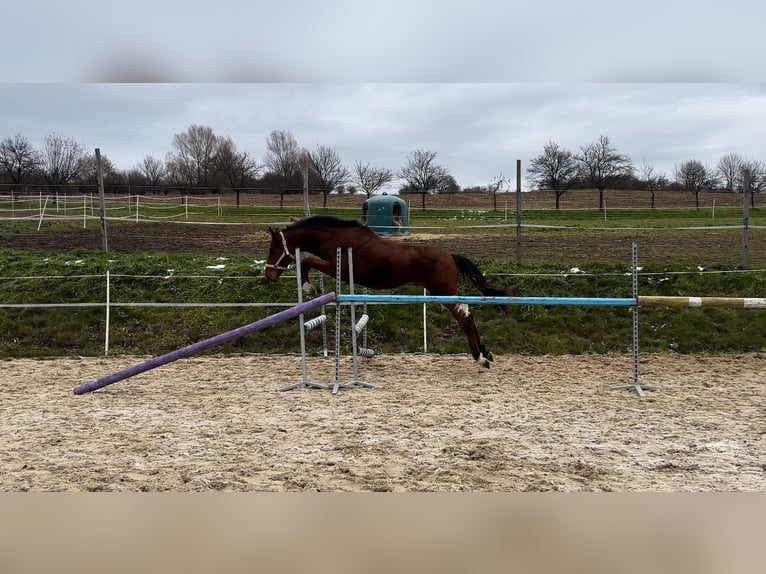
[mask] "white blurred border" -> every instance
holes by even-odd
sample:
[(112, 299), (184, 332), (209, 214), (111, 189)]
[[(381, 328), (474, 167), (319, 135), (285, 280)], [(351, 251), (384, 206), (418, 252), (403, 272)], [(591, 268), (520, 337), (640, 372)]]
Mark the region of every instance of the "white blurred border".
[(55, 3), (29, 0), (4, 7), (3, 49), (0, 53), (0, 68), (5, 82), (467, 82), (764, 82), (766, 77), (763, 25), (766, 5), (754, 0), (734, 0), (699, 3), (692, 0), (645, 0), (639, 4), (608, 0), (585, 0), (575, 3), (553, 0), (497, 2), (493, 0), (392, 0), (383, 3), (358, 0), (284, 0), (277, 2), (219, 0), (215, 3), (173, 0), (162, 2), (99, 3), (88, 0)]

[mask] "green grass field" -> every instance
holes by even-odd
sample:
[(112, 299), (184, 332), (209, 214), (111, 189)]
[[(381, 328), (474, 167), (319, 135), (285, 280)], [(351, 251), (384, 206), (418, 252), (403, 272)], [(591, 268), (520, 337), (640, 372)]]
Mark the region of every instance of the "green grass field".
[[(415, 233), (433, 233), (431, 240), (457, 252), (464, 246), (493, 281), (509, 286), (520, 296), (630, 297), (631, 293), (629, 245), (638, 237), (641, 271), (638, 289), (642, 295), (683, 295), (749, 297), (766, 297), (766, 247), (766, 217), (760, 209), (750, 211), (749, 272), (742, 272), (740, 261), (742, 209), (725, 207), (714, 209), (616, 209), (605, 212), (583, 209), (524, 211), (524, 262), (516, 264), (513, 252), (515, 213), (478, 209), (412, 210), (410, 223)], [(151, 252), (111, 253), (80, 249), (62, 253), (14, 247), (14, 236), (35, 235), (39, 221), (0, 221), (6, 247), (0, 249), (0, 304), (105, 303), (106, 293), (105, 273), (109, 270), (111, 303), (287, 303), (296, 301), (294, 278), (286, 277), (275, 286), (262, 279), (262, 253), (171, 254), (162, 252), (162, 236)], [(515, 307), (473, 309), (485, 343), (495, 354), (595, 353), (628, 351), (631, 341), (631, 309)], [(277, 309), (260, 307), (145, 307), (117, 306), (110, 308), (110, 353), (160, 354), (263, 317)], [(766, 351), (766, 312), (722, 309), (641, 309), (641, 351), (654, 352)], [(104, 305), (81, 308), (0, 308), (0, 357), (80, 355), (104, 354)], [(422, 351), (423, 338), (420, 306), (373, 306), (370, 310), (369, 346), (382, 353)], [(299, 207), (223, 207), (222, 212), (194, 214), (195, 221), (265, 225), (302, 216)], [(292, 321), (228, 344), (217, 352), (297, 352), (297, 325)], [(436, 305), (427, 306), (428, 351), (440, 353), (467, 353), (467, 343), (448, 313)], [(45, 221), (39, 233), (51, 233), (82, 225), (82, 221)], [(358, 218), (358, 208), (311, 209), (346, 218)], [(152, 224), (114, 221), (110, 226), (139, 226), (152, 234)], [(317, 349), (319, 332), (310, 334), (309, 345)], [(419, 289), (406, 287), (396, 292), (419, 294)], [(98, 228), (98, 221), (87, 220), (88, 227)]]

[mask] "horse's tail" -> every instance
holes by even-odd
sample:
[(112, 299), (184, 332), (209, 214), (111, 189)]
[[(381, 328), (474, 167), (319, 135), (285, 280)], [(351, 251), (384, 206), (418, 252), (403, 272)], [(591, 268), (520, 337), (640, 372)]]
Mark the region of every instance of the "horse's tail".
[(465, 257), (456, 254), (452, 254), (453, 259), (461, 276), (469, 279), (478, 290), (485, 296), (512, 296), (512, 293), (508, 290), (498, 286), (492, 285), (488, 282), (479, 268), (471, 261)]

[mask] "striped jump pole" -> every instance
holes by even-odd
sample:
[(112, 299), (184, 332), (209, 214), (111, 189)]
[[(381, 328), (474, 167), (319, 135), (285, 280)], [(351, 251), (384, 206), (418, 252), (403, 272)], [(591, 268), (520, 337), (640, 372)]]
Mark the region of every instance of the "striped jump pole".
[(721, 308), (744, 309), (766, 309), (766, 298), (743, 298), (721, 297), (694, 297), (672, 296), (638, 296), (639, 307), (669, 307), (692, 308)]
[(335, 301), (336, 297), (334, 291), (307, 302), (302, 303), (249, 324), (223, 333), (171, 352), (148, 360), (115, 373), (79, 386), (74, 389), (74, 394), (80, 395), (95, 390), (155, 368), (208, 349), (221, 345), (249, 334), (272, 326), (276, 324), (296, 317), (305, 312)]
[(427, 303), (450, 304), (495, 305), (523, 305), (574, 306), (607, 306), (630, 307), (636, 305), (636, 300), (632, 298), (592, 298), (570, 297), (501, 297), (465, 296), (458, 295), (450, 296), (420, 295), (397, 295), (375, 294), (371, 295), (359, 294), (337, 294), (338, 303), (374, 303), (397, 304), (420, 304)]
[(374, 350), (367, 347), (367, 324), (369, 320), (369, 316), (367, 313), (367, 304), (364, 304), (364, 310), (362, 315), (354, 327), (358, 338), (361, 333), (363, 341), (361, 345), (357, 349), (357, 357), (371, 358), (375, 355)]
[(304, 322), (304, 328), (306, 332), (308, 332), (319, 326), (326, 324), (327, 318), (327, 314), (322, 314), (312, 319)]

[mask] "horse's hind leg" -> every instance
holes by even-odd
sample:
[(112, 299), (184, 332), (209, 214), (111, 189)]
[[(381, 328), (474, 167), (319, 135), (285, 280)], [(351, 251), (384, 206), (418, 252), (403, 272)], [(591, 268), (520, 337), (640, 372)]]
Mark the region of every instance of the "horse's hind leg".
[(445, 305), (456, 320), (465, 334), (467, 338), (472, 355), (475, 361), (482, 367), (489, 368), (493, 357), (481, 341), (480, 335), (476, 326), (472, 315), (467, 305), (461, 304), (448, 304)]

